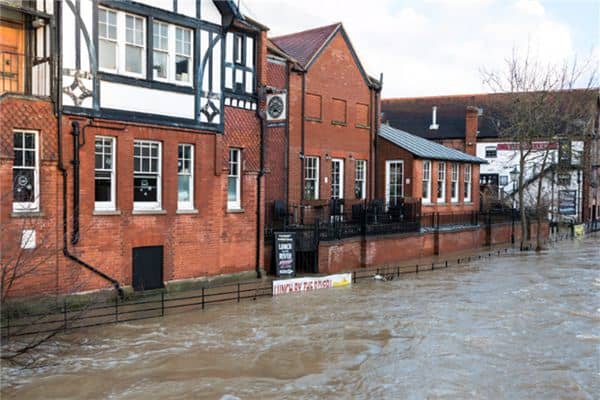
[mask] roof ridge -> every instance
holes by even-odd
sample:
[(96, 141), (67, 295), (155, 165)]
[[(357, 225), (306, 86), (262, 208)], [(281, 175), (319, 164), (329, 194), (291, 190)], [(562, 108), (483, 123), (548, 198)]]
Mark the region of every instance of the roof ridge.
[(338, 22), (331, 24), (317, 27), (311, 28), (296, 32), (294, 32), (282, 35), (270, 37), (271, 40), (276, 40), (290, 37), (295, 35), (299, 35), (327, 28), (338, 27), (336, 26), (342, 25), (342, 22)]

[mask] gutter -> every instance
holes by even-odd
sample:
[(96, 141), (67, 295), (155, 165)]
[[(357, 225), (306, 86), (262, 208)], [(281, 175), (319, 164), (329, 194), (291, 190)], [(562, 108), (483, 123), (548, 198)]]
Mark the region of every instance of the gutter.
[(62, 176), (62, 188), (63, 240), (63, 252), (64, 256), (95, 274), (111, 283), (117, 292), (120, 298), (124, 298), (124, 293), (118, 281), (95, 268), (71, 253), (68, 247), (68, 231), (67, 233), (68, 219), (67, 181), (68, 173), (64, 164), (62, 146), (63, 142), (62, 117), (62, 23), (61, 19), (62, 11), (62, 1), (55, 0), (56, 26), (55, 67), (56, 81), (57, 83), (55, 88), (56, 98), (55, 104), (57, 121), (58, 151), (58, 168)]

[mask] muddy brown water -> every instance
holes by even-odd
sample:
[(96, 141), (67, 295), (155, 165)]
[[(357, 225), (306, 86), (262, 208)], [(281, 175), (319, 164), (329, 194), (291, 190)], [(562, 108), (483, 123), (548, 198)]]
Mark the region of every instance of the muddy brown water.
[(600, 395), (600, 237), (559, 243), (541, 254), (505, 255), (443, 270), (407, 275), (392, 281), (363, 281), (350, 287), (261, 299), (254, 302), (222, 305), (157, 319), (108, 326), (72, 332), (58, 338), (42, 355), (46, 365), (35, 370), (2, 369), (2, 398), (87, 399), (283, 399), (348, 398), (367, 399), (478, 398), (503, 399), (531, 398), (598, 399)]

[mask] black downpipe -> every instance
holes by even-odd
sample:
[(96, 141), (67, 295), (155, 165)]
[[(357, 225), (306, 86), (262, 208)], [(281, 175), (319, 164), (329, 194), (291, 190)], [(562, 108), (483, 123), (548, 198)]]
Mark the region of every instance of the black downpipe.
[(55, 85), (56, 103), (55, 101), (57, 121), (58, 151), (58, 168), (62, 175), (63, 225), (63, 253), (65, 257), (87, 269), (111, 283), (117, 292), (120, 298), (124, 298), (124, 293), (118, 281), (112, 278), (70, 253), (68, 247), (68, 213), (67, 215), (68, 203), (67, 189), (68, 175), (67, 170), (64, 164), (62, 149), (63, 130), (62, 129), (62, 52), (62, 23), (61, 19), (62, 11), (62, 1), (58, 0), (55, 3), (56, 35), (55, 56), (54, 70), (57, 84)]
[[(380, 104), (381, 92), (383, 84), (383, 73), (380, 73), (379, 88), (375, 92), (375, 129), (375, 170), (376, 172), (379, 160), (379, 141), (380, 119)], [(379, 178), (377, 172), (375, 175), (375, 197), (377, 197), (379, 193)]]
[[(305, 174), (304, 170), (305, 162), (305, 106), (306, 84), (306, 72), (302, 71), (302, 87), (301, 110), (301, 163), (300, 190), (300, 202), (302, 203), (304, 199), (304, 182)], [(300, 206), (301, 224), (304, 224), (304, 207)], [(320, 176), (317, 184), (318, 186), (320, 183)], [(320, 171), (322, 167), (320, 164)]]
[(79, 155), (80, 151), (80, 128), (79, 121), (72, 121), (71, 125), (72, 129), (73, 143), (73, 158), (71, 162), (73, 166), (73, 206), (72, 229), (71, 244), (75, 245), (79, 242), (80, 232), (79, 218), (80, 206), (80, 160)]
[(261, 241), (263, 233), (261, 229), (261, 218), (262, 216), (261, 197), (262, 178), (265, 174), (264, 161), (264, 149), (265, 127), (265, 113), (261, 106), (264, 105), (265, 96), (264, 86), (258, 89), (259, 94), (257, 112), (257, 116), (260, 121), (260, 140), (259, 163), (259, 171), (257, 177), (257, 208), (256, 213), (257, 217), (256, 226), (256, 267), (255, 267), (257, 279), (261, 279), (262, 275), (260, 267)]

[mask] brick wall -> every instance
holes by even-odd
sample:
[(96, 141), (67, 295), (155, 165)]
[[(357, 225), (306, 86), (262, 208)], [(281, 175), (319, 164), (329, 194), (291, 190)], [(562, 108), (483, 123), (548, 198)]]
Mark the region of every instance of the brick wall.
[[(256, 236), (257, 180), (259, 165), (259, 121), (254, 111), (225, 107), (226, 127), (223, 135), (200, 131), (99, 120), (94, 121), (95, 125), (118, 127), (122, 131), (93, 126), (85, 131), (85, 142), (80, 151), (80, 239), (78, 244), (70, 246), (70, 252), (125, 285), (132, 284), (132, 248), (146, 246), (164, 246), (163, 281), (254, 270), (256, 261)], [(15, 296), (51, 293), (64, 293), (111, 287), (109, 283), (78, 265), (68, 262), (62, 255), (62, 178), (57, 168), (57, 145), (56, 122), (50, 102), (8, 97), (0, 102), (0, 188), (2, 192), (0, 219), (2, 226), (2, 265), (19, 256), (21, 233), (24, 228), (36, 228), (38, 249), (24, 252), (32, 265), (41, 265), (35, 272), (13, 288), (11, 294)], [(26, 217), (12, 215), (12, 131), (16, 128), (38, 130), (41, 141), (40, 196), (40, 213)], [(133, 142), (136, 138), (162, 142), (162, 212), (150, 215), (139, 215), (133, 212)], [(116, 137), (116, 212), (111, 215), (99, 215), (94, 209), (94, 139), (96, 135)], [(177, 209), (177, 147), (179, 143), (194, 144), (194, 213), (180, 213)], [(242, 148), (242, 212), (227, 211), (227, 161), (229, 147)], [(72, 233), (73, 198), (72, 134), (71, 121), (78, 120), (82, 128), (88, 124), (88, 119), (65, 116), (62, 123), (64, 163), (68, 170), (68, 239)]]
[[(318, 156), (320, 161), (319, 199), (328, 200), (331, 195), (331, 158), (341, 158), (344, 162), (344, 199), (354, 199), (355, 160), (367, 160), (369, 166), (371, 129), (360, 126), (364, 104), (371, 105), (371, 93), (341, 33), (338, 33), (311, 66), (306, 75), (306, 92), (321, 96), (320, 120), (305, 117), (304, 126), (304, 155), (309, 156)], [(302, 164), (300, 158), (302, 150), (302, 78), (297, 72), (290, 77), (290, 117), (289, 121), (290, 141), (289, 202), (297, 204), (301, 202), (301, 172)], [(333, 99), (344, 100), (346, 105), (345, 122), (339, 122), (343, 113), (339, 108), (344, 103)], [(360, 107), (357, 114), (357, 103)]]

